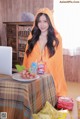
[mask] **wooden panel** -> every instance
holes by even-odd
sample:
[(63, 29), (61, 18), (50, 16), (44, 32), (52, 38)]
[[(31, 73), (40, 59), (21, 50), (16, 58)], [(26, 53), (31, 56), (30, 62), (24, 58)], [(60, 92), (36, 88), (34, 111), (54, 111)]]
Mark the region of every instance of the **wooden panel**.
[(33, 2), (34, 6), (34, 15), (36, 13), (39, 8), (47, 7), (45, 6), (44, 5), (44, 0), (34, 0), (34, 4)]
[(1, 33), (2, 31), (1, 32), (2, 26), (2, 6), (1, 8), (2, 5), (1, 0), (0, 1), (0, 40), (1, 38)]
[(4, 2), (3, 0), (2, 3), (3, 8), (2, 8), (4, 11), (3, 20), (4, 22), (8, 21), (6, 22), (14, 21), (12, 22), (17, 21), (19, 21), (21, 17), (21, 14), (24, 12), (30, 12), (34, 14), (35, 14), (38, 9), (43, 7), (47, 7), (51, 9), (52, 11), (53, 7), (53, 0), (39, 0), (41, 1), (37, 0), (7, 0)]
[(48, 8), (51, 10), (53, 10), (53, 0), (33, 0), (34, 2), (33, 1), (34, 6), (34, 10), (33, 8), (34, 12), (33, 13), (35, 14), (39, 8), (47, 7)]
[(64, 55), (64, 65), (65, 77), (67, 81), (69, 81), (80, 82), (80, 55), (71, 56), (69, 55)]
[(51, 9), (52, 11), (53, 9), (53, 1), (55, 0), (44, 0), (44, 6), (45, 6)]

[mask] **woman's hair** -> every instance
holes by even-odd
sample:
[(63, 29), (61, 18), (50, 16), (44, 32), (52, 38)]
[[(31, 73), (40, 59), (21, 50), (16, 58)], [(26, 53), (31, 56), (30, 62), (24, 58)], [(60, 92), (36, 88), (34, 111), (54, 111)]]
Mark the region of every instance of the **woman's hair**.
[[(38, 28), (38, 24), (39, 20), (42, 15), (46, 15), (45, 16), (49, 25), (47, 37), (47, 41), (46, 45), (48, 49), (49, 55), (49, 57), (53, 56), (55, 53), (55, 47), (57, 47), (59, 43), (58, 39), (56, 38), (54, 29), (49, 18), (47, 14), (43, 13), (39, 13), (36, 18), (35, 21), (35, 25), (31, 32), (32, 36), (33, 37), (29, 40), (28, 41), (28, 48), (26, 52), (27, 56), (29, 56), (29, 55), (32, 51), (36, 43), (39, 39), (39, 37), (41, 33), (40, 29)], [(54, 44), (56, 45), (53, 45)]]

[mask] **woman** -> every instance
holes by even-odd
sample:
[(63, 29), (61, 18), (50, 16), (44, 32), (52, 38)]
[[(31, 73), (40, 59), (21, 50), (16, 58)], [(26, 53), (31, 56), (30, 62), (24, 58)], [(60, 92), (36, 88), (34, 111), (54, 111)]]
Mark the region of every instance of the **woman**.
[(52, 16), (52, 12), (47, 8), (42, 8), (44, 9), (40, 9), (37, 14), (35, 18), (34, 24), (30, 35), (28, 39), (29, 39), (28, 42), (28, 46), (27, 44), (26, 49), (24, 57), (23, 64), (26, 68), (30, 68), (31, 63), (36, 61), (40, 61), (40, 59), (43, 59), (44, 62), (46, 62), (46, 72), (50, 73), (53, 77), (56, 89), (57, 96), (66, 96), (67, 88), (66, 82), (64, 77), (63, 62), (62, 45), (62, 41), (60, 36), (58, 32), (55, 30)]

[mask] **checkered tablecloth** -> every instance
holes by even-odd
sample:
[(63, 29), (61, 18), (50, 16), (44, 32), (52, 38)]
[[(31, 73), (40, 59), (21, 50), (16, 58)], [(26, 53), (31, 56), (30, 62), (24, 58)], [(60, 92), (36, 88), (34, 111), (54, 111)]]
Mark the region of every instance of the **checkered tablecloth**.
[(42, 75), (44, 76), (40, 76), (40, 78), (34, 81), (29, 83), (25, 82), (16, 81), (10, 78), (8, 80), (8, 76), (6, 79), (1, 79), (0, 77), (0, 112), (7, 112), (7, 119), (32, 119), (32, 113), (36, 113), (41, 110), (44, 105), (46, 101), (48, 101), (54, 106), (56, 102), (56, 96), (54, 82), (51, 75)]

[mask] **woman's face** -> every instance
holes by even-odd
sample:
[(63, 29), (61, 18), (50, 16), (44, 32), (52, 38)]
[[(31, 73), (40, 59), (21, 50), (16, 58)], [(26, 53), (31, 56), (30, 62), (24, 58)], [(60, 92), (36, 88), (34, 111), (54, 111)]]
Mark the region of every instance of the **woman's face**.
[(46, 32), (48, 29), (49, 25), (45, 15), (41, 15), (43, 16), (40, 16), (38, 24), (38, 26), (41, 31), (42, 32)]

